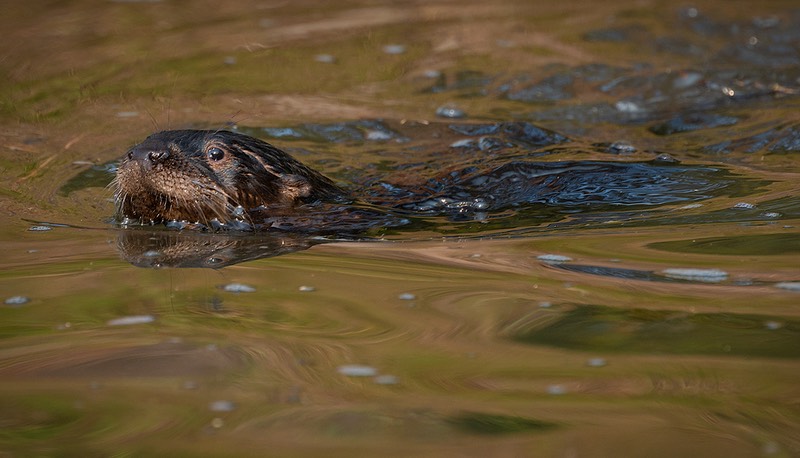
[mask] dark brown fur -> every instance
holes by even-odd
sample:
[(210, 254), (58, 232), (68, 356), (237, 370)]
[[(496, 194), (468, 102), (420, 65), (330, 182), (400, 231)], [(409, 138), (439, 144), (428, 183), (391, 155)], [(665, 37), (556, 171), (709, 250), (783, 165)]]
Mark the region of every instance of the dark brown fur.
[(114, 181), (117, 216), (119, 220), (132, 219), (147, 223), (158, 223), (174, 220), (207, 225), (214, 221), (224, 224), (237, 221), (259, 224), (253, 218), (289, 211), (297, 205), (322, 201), (338, 201), (346, 198), (346, 192), (323, 175), (304, 165), (276, 147), (253, 137), (227, 131), (193, 130), (178, 130), (155, 133), (130, 150), (122, 160)]

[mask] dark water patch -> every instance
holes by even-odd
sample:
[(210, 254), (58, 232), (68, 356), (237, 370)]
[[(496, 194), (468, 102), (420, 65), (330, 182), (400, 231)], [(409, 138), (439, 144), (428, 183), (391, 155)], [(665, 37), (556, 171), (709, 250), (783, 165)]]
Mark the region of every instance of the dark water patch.
[(571, 87), (574, 81), (573, 76), (566, 74), (560, 74), (545, 79), (537, 83), (508, 93), (507, 97), (511, 100), (532, 103), (541, 103), (554, 102), (569, 99), (574, 97)]
[(479, 124), (453, 124), (449, 125), (450, 129), (460, 134), (472, 137), (478, 137), (485, 138), (489, 136), (495, 136), (500, 139), (495, 144), (506, 146), (532, 147), (535, 148), (563, 143), (569, 141), (566, 137), (550, 130), (536, 126), (526, 122), (500, 122), (502, 123)]
[(93, 165), (70, 178), (59, 188), (58, 193), (62, 196), (68, 196), (73, 192), (88, 188), (97, 187), (107, 187), (116, 172), (118, 161), (114, 161), (98, 165)]
[(703, 129), (734, 125), (738, 122), (737, 118), (730, 116), (725, 116), (708, 113), (693, 114), (681, 115), (670, 119), (664, 123), (658, 124), (649, 128), (650, 131), (658, 135), (669, 135)]
[(556, 269), (585, 274), (602, 276), (619, 279), (645, 281), (680, 283), (692, 283), (692, 280), (678, 278), (660, 274), (652, 271), (601, 266), (566, 263), (548, 263), (551, 267)]
[(686, 66), (683, 70), (667, 69), (645, 64), (622, 67), (598, 63), (567, 68), (560, 66), (545, 67), (540, 74), (519, 74), (511, 76), (488, 76), (483, 71), (463, 70), (460, 75), (478, 75), (472, 78), (457, 78), (448, 84), (444, 76), (430, 91), (460, 93), (467, 84), (472, 94), (494, 96), (525, 103), (563, 106), (567, 102), (590, 99), (594, 102), (578, 102), (586, 107), (599, 103), (597, 99), (604, 94), (615, 98), (610, 105), (621, 103), (628, 115), (638, 111), (638, 118), (608, 117), (606, 121), (621, 123), (642, 120), (655, 121), (673, 116), (676, 111), (714, 110), (754, 100), (797, 94), (800, 71), (800, 22), (796, 14), (770, 18), (755, 17), (748, 21), (729, 21), (713, 18), (691, 7), (692, 16), (678, 15), (668, 33), (658, 36), (646, 25), (635, 22), (585, 33), (584, 39), (591, 42), (628, 42), (663, 53), (689, 58), (678, 65)]
[[(538, 149), (547, 146), (568, 142), (568, 138), (556, 132), (525, 122), (467, 123), (416, 123), (412, 122), (396, 124), (389, 123), (379, 120), (361, 120), (329, 124), (315, 124), (309, 123), (296, 126), (260, 128), (241, 126), (234, 126), (236, 131), (278, 143), (288, 140), (302, 140), (319, 143), (350, 144), (393, 142), (403, 143), (408, 151), (412, 151), (434, 139), (440, 149), (448, 145), (463, 149), (481, 151), (502, 148)], [(476, 140), (464, 139), (464, 136), (475, 137)]]
[(554, 423), (523, 417), (485, 413), (481, 412), (464, 412), (447, 418), (447, 422), (463, 432), (474, 434), (494, 435), (549, 430), (558, 426)]
[(728, 286), (750, 287), (755, 286), (777, 286), (787, 282), (776, 282), (758, 281), (747, 279), (730, 280), (727, 271), (716, 269), (668, 268), (659, 272), (646, 270), (582, 264), (575, 264), (567, 262), (544, 262), (552, 268), (577, 273), (600, 276), (618, 279), (657, 282), (688, 284), (722, 284)]
[(538, 109), (520, 116), (533, 122), (554, 122), (563, 125), (581, 126), (583, 128), (588, 125), (604, 123), (609, 123), (623, 125), (637, 125), (649, 121), (651, 117), (642, 107), (634, 102), (622, 101), (616, 103), (600, 102), (569, 104), (564, 104), (545, 109)]
[(524, 75), (515, 77), (500, 86), (494, 93), (518, 102), (553, 105), (547, 108), (539, 108), (528, 116), (531, 120), (552, 119), (572, 120), (577, 119), (594, 123), (607, 122), (623, 125), (651, 122), (674, 123), (675, 113), (687, 113), (681, 116), (709, 117), (681, 124), (705, 124), (730, 125), (729, 115), (721, 111), (752, 106), (800, 94), (800, 66), (776, 72), (754, 68), (730, 70), (726, 69), (687, 68), (679, 71), (654, 68), (645, 65), (621, 68), (604, 66), (593, 72), (580, 65), (541, 79), (532, 84), (523, 82), (531, 78)]
[[(695, 314), (666, 310), (630, 309), (592, 305), (577, 307), (565, 313), (560, 319), (541, 328), (518, 331), (511, 338), (525, 343), (596, 352), (601, 351), (628, 353), (647, 353), (721, 355), (744, 357), (800, 358), (800, 321), (773, 316), (718, 313), (703, 313)], [(780, 323), (780, 326), (770, 326), (769, 323)]]
[(299, 139), (317, 142), (338, 143), (359, 143), (367, 141), (381, 141), (394, 140), (399, 141), (404, 140), (403, 136), (393, 130), (380, 120), (360, 120), (355, 121), (326, 124), (307, 123), (291, 127), (259, 128), (236, 127), (241, 132), (253, 136), (290, 140)]
[[(741, 66), (743, 64), (757, 66), (766, 69), (777, 69), (795, 67), (800, 63), (800, 16), (794, 11), (788, 11), (779, 16), (752, 16), (748, 19), (729, 20), (713, 17), (701, 8), (689, 7), (681, 10), (670, 32), (656, 41), (660, 43), (669, 42), (677, 43), (684, 42), (685, 46), (661, 46), (660, 50), (680, 55), (697, 55), (687, 51), (687, 46), (703, 49), (702, 57), (709, 60), (717, 67)], [(653, 41), (639, 34), (639, 38), (648, 43)]]
[(17, 393), (13, 396), (6, 396), (0, 397), (0, 411), (5, 419), (3, 430), (0, 436), (7, 445), (11, 439), (14, 443), (34, 446), (44, 440), (49, 440), (61, 436), (64, 432), (82, 419), (85, 410), (81, 407), (81, 403), (75, 401), (75, 396), (67, 397), (51, 393), (41, 393), (27, 394)]
[(554, 268), (567, 271), (595, 275), (605, 276), (613, 278), (632, 280), (655, 281), (676, 281), (656, 274), (652, 271), (649, 271), (601, 266), (574, 264), (565, 264), (559, 263), (557, 264), (549, 264)]
[(714, 153), (724, 153), (728, 154), (733, 152), (746, 153), (766, 152), (769, 153), (794, 153), (800, 151), (800, 125), (796, 125), (782, 126), (743, 137), (730, 140), (726, 140), (704, 147), (704, 150)]
[(800, 238), (797, 234), (778, 233), (774, 234), (766, 234), (720, 237), (712, 237), (696, 239), (689, 239), (647, 244), (648, 248), (672, 252), (718, 255), (750, 255), (761, 256), (795, 254), (800, 254)]
[(629, 73), (631, 69), (595, 63), (567, 68), (558, 67), (548, 76), (537, 78), (527, 74), (517, 75), (499, 85), (496, 90), (487, 88), (487, 91), (514, 101), (535, 104), (552, 104), (573, 99), (579, 92), (584, 92), (589, 88), (596, 90), (610, 85), (614, 85), (618, 79)]

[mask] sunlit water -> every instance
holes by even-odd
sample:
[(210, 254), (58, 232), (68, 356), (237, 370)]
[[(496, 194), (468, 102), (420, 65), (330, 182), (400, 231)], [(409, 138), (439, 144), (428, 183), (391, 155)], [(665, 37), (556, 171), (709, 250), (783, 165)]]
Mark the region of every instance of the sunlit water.
[[(167, 2), (64, 6), (35, 13), (16, 6), (0, 20), (15, 47), (5, 46), (0, 158), (2, 217), (0, 385), (0, 451), (11, 456), (790, 456), (800, 455), (800, 245), (797, 153), (800, 149), (800, 14), (789, 1), (694, 6), (606, 4), (534, 5), (510, 2), (418, 5), (257, 3), (198, 10)], [(359, 198), (350, 208), (316, 208), (303, 220), (273, 222), (273, 231), (225, 233), (114, 225), (108, 184), (121, 153), (155, 129), (229, 128), (268, 140), (328, 175)]]

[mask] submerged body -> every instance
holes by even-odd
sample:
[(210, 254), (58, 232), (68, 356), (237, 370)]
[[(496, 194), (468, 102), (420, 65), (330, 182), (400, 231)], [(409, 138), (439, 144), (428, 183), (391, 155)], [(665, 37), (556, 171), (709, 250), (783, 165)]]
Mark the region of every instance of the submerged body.
[(503, 228), (510, 217), (559, 218), (585, 212), (619, 212), (622, 208), (635, 209), (709, 198), (733, 184), (726, 171), (710, 167), (681, 165), (666, 155), (642, 162), (610, 161), (531, 161), (542, 154), (535, 151), (528, 157), (517, 154), (535, 141), (539, 147), (567, 140), (561, 136), (526, 123), (447, 125), (447, 130), (505, 147), (513, 153), (509, 158), (495, 150), (469, 149), (463, 139), (449, 146), (445, 165), (438, 154), (434, 160), (398, 170), (395, 174), (381, 170), (363, 170), (359, 183), (353, 185), (355, 197), (318, 172), (264, 141), (231, 131), (185, 130), (157, 132), (129, 151), (119, 165), (114, 182), (117, 220), (123, 223), (165, 224), (180, 228), (287, 231), (346, 238), (402, 226), (408, 229), (429, 227), (442, 221), (494, 223)]
[(298, 205), (326, 201), (342, 201), (347, 199), (347, 193), (322, 174), (304, 165), (276, 147), (253, 137), (228, 131), (200, 130), (176, 130), (155, 133), (131, 149), (122, 160), (114, 180), (116, 215), (119, 221), (131, 220), (152, 224), (173, 221), (202, 224), (207, 227), (219, 225), (235, 227), (243, 223), (256, 227), (265, 216), (290, 213)]

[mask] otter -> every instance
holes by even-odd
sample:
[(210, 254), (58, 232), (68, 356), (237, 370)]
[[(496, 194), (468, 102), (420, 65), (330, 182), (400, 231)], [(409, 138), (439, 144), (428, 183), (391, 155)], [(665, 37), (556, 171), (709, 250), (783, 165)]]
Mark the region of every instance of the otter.
[[(437, 226), (442, 216), (453, 222), (482, 222), (506, 224), (508, 215), (609, 211), (625, 206), (654, 206), (712, 197), (729, 185), (720, 169), (700, 166), (680, 166), (668, 157), (641, 162), (603, 161), (531, 161), (542, 154), (534, 149), (565, 138), (525, 123), (501, 123), (439, 126), (441, 130), (480, 139), (451, 143), (448, 152), (452, 165), (421, 161), (417, 168), (404, 167), (399, 174), (359, 180), (351, 192), (272, 145), (254, 137), (223, 130), (176, 130), (155, 133), (128, 151), (120, 163), (114, 180), (117, 221), (124, 225), (164, 223), (169, 227), (243, 231), (267, 230), (349, 238), (380, 235), (400, 227), (411, 230)], [(532, 151), (528, 157), (515, 152), (517, 148)], [(510, 147), (511, 155), (496, 152)], [(484, 153), (484, 142), (492, 153)]]
[(115, 188), (116, 219), (125, 224), (134, 221), (144, 224), (179, 222), (210, 228), (254, 228), (262, 225), (265, 217), (290, 214), (300, 205), (327, 202), (343, 203), (349, 200), (348, 192), (320, 173), (308, 167), (273, 145), (253, 137), (225, 130), (173, 130), (154, 133), (128, 151), (122, 159), (111, 185)]

